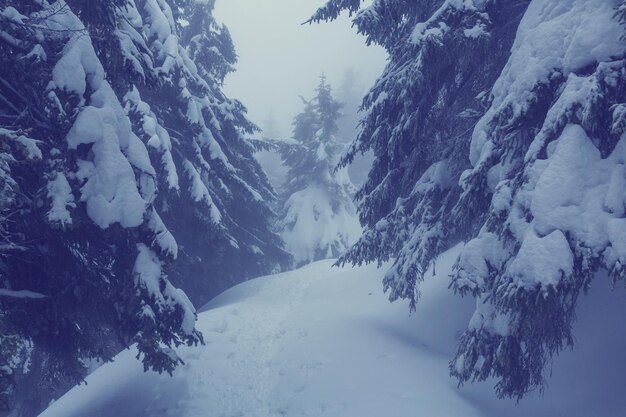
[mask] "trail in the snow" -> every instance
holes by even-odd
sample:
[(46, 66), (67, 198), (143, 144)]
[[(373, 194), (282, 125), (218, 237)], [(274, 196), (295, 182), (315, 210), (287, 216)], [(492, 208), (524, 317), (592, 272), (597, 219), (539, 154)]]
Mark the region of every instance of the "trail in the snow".
[[(194, 367), (190, 367), (187, 416), (206, 416), (207, 397), (211, 397), (219, 416), (229, 416), (254, 417), (259, 416), (278, 417), (282, 416), (281, 411), (273, 408), (272, 392), (281, 377), (281, 370), (278, 363), (275, 359), (282, 349), (280, 341), (291, 329), (287, 321), (301, 302), (304, 291), (316, 275), (307, 278), (301, 274), (284, 279), (278, 278), (278, 282), (270, 287), (263, 285), (257, 287), (258, 301), (239, 308), (237, 304), (214, 308), (212, 318), (202, 323), (201, 330), (205, 335), (207, 346), (201, 354), (196, 355)], [(217, 358), (224, 366), (218, 375), (212, 368)]]

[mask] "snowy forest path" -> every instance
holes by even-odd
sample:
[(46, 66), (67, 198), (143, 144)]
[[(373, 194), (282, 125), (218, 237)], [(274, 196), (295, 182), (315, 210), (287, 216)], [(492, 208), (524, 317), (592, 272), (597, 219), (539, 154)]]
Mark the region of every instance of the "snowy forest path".
[[(177, 350), (185, 363), (170, 376), (144, 372), (132, 349), (117, 356), (114, 363), (103, 366), (87, 378), (88, 385), (74, 388), (39, 417), (303, 417), (312, 416), (335, 417), (384, 417), (393, 409), (393, 417), (415, 417), (416, 409), (434, 417), (444, 416), (485, 417), (461, 397), (448, 373), (449, 354), (443, 353), (441, 347), (451, 345), (455, 332), (468, 319), (463, 312), (450, 314), (448, 297), (452, 297), (445, 280), (434, 280), (430, 301), (422, 303), (420, 313), (409, 317), (407, 306), (400, 303), (390, 304), (381, 290), (382, 271), (373, 266), (354, 268), (333, 268), (333, 259), (314, 263), (298, 270), (251, 280), (228, 290), (206, 305), (198, 315), (198, 328), (203, 332), (206, 344), (200, 347), (182, 347)], [(432, 326), (431, 317), (440, 317), (440, 326)]]
[[(284, 415), (280, 410), (272, 409), (272, 391), (282, 375), (279, 365), (274, 359), (281, 351), (280, 339), (287, 336), (288, 332), (293, 331), (287, 323), (304, 296), (306, 290), (318, 274), (299, 274), (285, 279), (278, 277), (271, 287), (264, 285), (261, 279), (256, 283), (256, 302), (248, 303), (243, 307), (233, 304), (216, 307), (210, 302), (205, 308), (212, 310), (226, 309), (227, 313), (218, 316), (214, 319), (202, 324), (201, 329), (205, 336), (208, 351), (203, 355), (208, 361), (206, 368), (211, 369), (216, 358), (221, 356), (227, 368), (230, 381), (226, 382), (211, 378), (207, 380), (204, 367), (195, 367), (191, 369), (194, 376), (190, 382), (189, 401), (191, 415), (202, 415), (208, 394), (218, 404), (223, 416), (239, 416), (244, 417), (259, 416), (278, 417)], [(194, 399), (199, 399), (198, 407), (193, 407)], [(232, 350), (223, 350), (224, 345), (230, 346)], [(225, 302), (220, 297), (218, 303)], [(303, 334), (296, 329), (299, 335)]]

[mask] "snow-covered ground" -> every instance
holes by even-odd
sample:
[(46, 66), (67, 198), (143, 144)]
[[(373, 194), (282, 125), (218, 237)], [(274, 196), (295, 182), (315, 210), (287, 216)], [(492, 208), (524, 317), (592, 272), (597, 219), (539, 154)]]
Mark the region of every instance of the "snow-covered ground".
[(77, 387), (53, 404), (40, 417), (283, 417), (317, 416), (356, 417), (514, 417), (617, 417), (626, 415), (626, 362), (623, 357), (626, 347), (623, 319), (626, 308), (626, 293), (620, 288), (612, 294), (608, 289), (608, 281), (599, 278), (590, 296), (582, 300), (577, 327), (579, 342), (576, 351), (563, 353), (555, 362), (553, 376), (544, 397), (533, 395), (519, 404), (495, 399), (491, 389), (492, 382), (459, 389), (448, 375), (448, 363), (454, 349), (455, 334), (466, 325), (473, 311), (472, 300), (460, 300), (447, 289), (450, 268), (459, 251), (459, 246), (443, 256), (436, 266), (437, 277), (430, 276), (423, 286), (423, 297), (412, 317), (404, 303), (389, 304), (381, 291), (381, 278), (384, 272), (373, 267), (332, 269), (332, 261), (321, 261), (295, 271), (253, 280), (231, 289), (209, 303), (199, 317), (199, 328), (205, 335), (206, 347), (179, 349), (185, 362), (172, 377), (144, 372), (133, 350), (122, 352), (114, 363), (105, 365), (87, 378), (88, 384)]

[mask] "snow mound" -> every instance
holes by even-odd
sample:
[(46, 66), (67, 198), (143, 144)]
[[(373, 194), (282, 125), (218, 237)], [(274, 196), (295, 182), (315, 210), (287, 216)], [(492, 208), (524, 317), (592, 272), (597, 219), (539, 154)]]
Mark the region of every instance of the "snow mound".
[(293, 254), (296, 265), (301, 265), (322, 258), (331, 258), (348, 250), (350, 246), (356, 242), (361, 233), (361, 229), (355, 208), (350, 201), (333, 201), (337, 196), (331, 196), (326, 188), (317, 184), (313, 184), (291, 195), (285, 204), (287, 213), (282, 223), (290, 227), (285, 227), (281, 235), (289, 252)]
[(40, 417), (137, 417), (141, 416), (214, 417), (334, 416), (339, 417), (416, 417), (530, 416), (539, 417), (602, 415), (606, 417), (617, 416), (626, 406), (620, 379), (626, 370), (619, 353), (626, 347), (619, 329), (612, 333), (593, 325), (606, 314), (616, 317), (624, 312), (623, 293), (586, 297), (581, 308), (581, 350), (561, 356), (555, 367), (555, 377), (544, 398), (534, 397), (516, 406), (514, 402), (495, 400), (490, 383), (459, 390), (448, 374), (448, 362), (452, 354), (456, 332), (467, 325), (474, 308), (472, 300), (461, 300), (448, 290), (450, 270), (460, 251), (459, 246), (441, 256), (436, 266), (437, 275), (428, 274), (423, 286), (423, 298), (411, 317), (405, 304), (389, 304), (380, 290), (384, 268), (332, 268), (333, 260), (316, 262), (296, 271), (256, 279), (232, 288), (209, 303), (200, 314), (197, 327), (205, 334), (206, 346), (198, 348), (181, 348), (179, 354), (185, 362), (172, 376), (144, 373), (133, 349), (120, 353), (114, 363), (103, 366), (86, 379), (88, 384), (76, 387), (46, 410)]

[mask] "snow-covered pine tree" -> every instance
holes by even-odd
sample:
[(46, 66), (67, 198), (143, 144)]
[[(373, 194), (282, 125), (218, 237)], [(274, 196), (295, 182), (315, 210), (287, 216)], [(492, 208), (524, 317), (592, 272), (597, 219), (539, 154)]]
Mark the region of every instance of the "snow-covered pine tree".
[[(358, 153), (373, 151), (375, 159), (367, 181), (357, 194), (360, 218), (365, 230), (359, 241), (341, 261), (359, 263), (397, 259), (385, 278), (385, 289), (390, 291), (390, 299), (408, 298), (413, 308), (419, 294), (417, 284), (438, 254), (470, 232), (477, 225), (456, 225), (453, 216), (453, 210), (461, 190), (457, 183), (462, 172), (470, 166), (467, 156), (471, 129), (484, 110), (486, 96), (504, 64), (513, 39), (518, 18), (527, 3), (516, 1), (483, 2), (483, 8), (476, 8), (473, 2), (432, 1), (428, 2), (374, 1), (372, 5), (358, 12), (354, 20), (360, 32), (366, 35), (367, 41), (381, 44), (389, 54), (389, 62), (383, 74), (363, 101), (364, 116), (361, 133), (349, 149), (341, 164), (348, 165)], [(360, 8), (360, 1), (332, 1), (316, 13), (312, 20), (333, 19), (344, 9), (355, 12)]]
[(0, 386), (3, 406), (23, 415), (34, 415), (58, 382), (66, 380), (76, 382), (84, 376), (86, 359), (109, 360), (121, 347), (136, 343), (146, 368), (170, 372), (180, 362), (171, 346), (201, 342), (201, 335), (194, 329), (195, 311), (185, 294), (171, 285), (164, 270), (169, 255), (160, 246), (167, 238), (155, 210), (155, 172), (144, 146), (134, 133), (114, 89), (129, 83), (121, 67), (107, 74), (101, 62), (113, 68), (120, 49), (115, 47), (116, 17), (125, 2), (99, 2), (95, 4), (75, 1), (23, 2), (4, 0), (0, 2), (0, 138), (2, 151), (2, 256), (0, 272), (0, 355), (3, 359)]
[[(278, 236), (269, 230), (272, 213), (266, 202), (275, 197), (266, 177), (253, 157), (253, 148), (243, 135), (254, 130), (241, 103), (225, 98), (220, 87), (237, 59), (227, 30), (212, 19), (213, 1), (163, 0), (124, 0), (89, 2), (78, 0), (23, 3), (12, 0), (0, 0), (0, 60), (0, 125), (13, 141), (3, 137), (3, 173), (3, 184), (11, 184), (14, 197), (4, 199), (3, 211), (12, 215), (1, 226), (16, 247), (2, 253), (2, 337), (0, 355), (11, 358), (19, 371), (23, 351), (31, 355), (28, 376), (2, 369), (0, 390), (14, 396), (16, 391), (6, 379), (30, 388), (38, 382), (38, 390), (28, 390), (45, 398), (47, 389), (63, 378), (80, 378), (84, 373), (83, 359), (107, 360), (122, 347), (136, 341), (147, 368), (170, 371), (179, 360), (167, 346), (201, 341), (193, 326), (194, 311), (186, 296), (169, 283), (186, 288), (199, 305), (233, 283), (280, 268), (290, 263)], [(31, 415), (37, 407), (37, 398), (18, 398), (32, 408), (22, 412)]]
[(625, 250), (622, 242), (624, 215), (624, 55), (626, 50), (618, 20), (625, 14), (622, 0), (443, 1), (417, 2), (378, 0), (363, 11), (359, 0), (336, 0), (319, 10), (312, 20), (333, 19), (344, 9), (357, 14), (354, 20), (360, 31), (390, 52), (390, 62), (384, 74), (365, 99), (366, 116), (363, 131), (343, 163), (347, 163), (356, 152), (373, 149), (377, 157), (367, 183), (358, 193), (360, 216), (367, 229), (359, 242), (342, 261), (360, 263), (397, 258), (384, 281), (392, 299), (409, 298), (413, 307), (419, 295), (418, 284), (425, 270), (443, 250), (460, 240), (469, 241), (461, 254), (453, 278), (454, 289), (477, 298), (477, 309), (461, 341), (450, 371), (462, 382), (497, 377), (497, 394), (519, 398), (530, 390), (541, 386), (551, 357), (574, 342), (571, 328), (579, 295), (587, 289), (599, 268), (607, 269), (615, 279), (622, 279)]
[[(626, 154), (625, 118), (626, 70), (626, 46), (616, 11), (622, 1), (572, 0), (558, 4), (544, 0), (533, 0), (520, 24), (508, 63), (492, 89), (489, 108), (474, 130), (470, 150), (471, 167), (461, 178), (463, 192), (458, 207), (464, 207), (468, 201), (487, 200), (490, 204), (483, 226), (461, 255), (454, 277), (454, 289), (477, 297), (477, 309), (461, 341), (458, 356), (450, 369), (463, 381), (494, 376), (499, 379), (497, 390), (502, 395), (521, 397), (528, 389), (543, 385), (549, 359), (564, 348), (575, 345), (572, 330), (578, 298), (589, 288), (600, 269), (608, 271), (615, 281), (623, 279), (626, 256), (625, 236)], [(607, 281), (595, 285), (611, 285)]]
[(341, 115), (340, 110), (342, 105), (333, 98), (330, 85), (326, 81), (325, 77), (321, 77), (315, 96), (311, 101), (304, 100), (304, 110), (295, 117), (293, 137), (298, 144), (282, 146), (285, 163), (289, 169), (283, 193), (283, 214), (279, 224), (279, 229), (288, 250), (293, 254), (296, 266), (317, 260), (339, 256), (353, 243), (360, 233), (360, 229), (356, 215), (356, 210), (352, 202), (353, 187), (345, 169), (334, 171), (343, 146), (338, 143), (336, 136), (338, 129), (337, 122)]
[(270, 230), (273, 213), (267, 204), (276, 198), (266, 176), (254, 157), (254, 148), (243, 136), (258, 129), (245, 118), (245, 108), (237, 101), (228, 99), (221, 90), (224, 78), (234, 67), (236, 56), (228, 30), (212, 18), (214, 2), (176, 1), (171, 6), (165, 1), (147, 0), (137, 3), (137, 8), (127, 8), (136, 31), (141, 33), (153, 62), (157, 84), (137, 83), (125, 96), (127, 110), (155, 160), (162, 160), (157, 168), (161, 180), (157, 202), (164, 224), (173, 231), (181, 249), (170, 273), (170, 279), (190, 294), (195, 304), (202, 305), (217, 293), (242, 280), (284, 268), (289, 262), (289, 256), (282, 248), (280, 238)]

